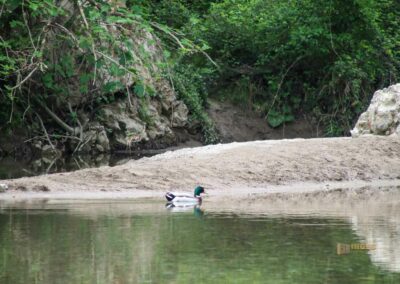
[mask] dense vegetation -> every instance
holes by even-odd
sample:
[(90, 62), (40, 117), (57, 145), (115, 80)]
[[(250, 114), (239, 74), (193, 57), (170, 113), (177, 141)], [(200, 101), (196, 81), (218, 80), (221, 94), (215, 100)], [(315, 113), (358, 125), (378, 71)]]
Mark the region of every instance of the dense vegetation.
[[(33, 136), (45, 128), (41, 122), (45, 119), (46, 129), (50, 118), (54, 122), (50, 128), (51, 134), (77, 136), (80, 124), (77, 114), (81, 109), (94, 113), (98, 105), (112, 102), (119, 96), (135, 96), (140, 97), (160, 95), (147, 85), (139, 69), (144, 66), (149, 69), (158, 64), (154, 76), (166, 77), (189, 108), (194, 118), (201, 121), (206, 141), (215, 141), (212, 125), (205, 113), (207, 94), (248, 105), (263, 114), (270, 125), (274, 127), (294, 120), (298, 114), (308, 114), (324, 126), (327, 135), (347, 134), (355, 119), (366, 107), (374, 90), (395, 83), (398, 79), (400, 68), (400, 3), (396, 0), (301, 0), (269, 1), (261, 0), (192, 0), (115, 1), (93, 0), (82, 1), (24, 0), (0, 0), (0, 132), (3, 134), (25, 124)], [(145, 32), (150, 33), (163, 51), (162, 60), (156, 63), (136, 38)], [(134, 82), (132, 87), (118, 80), (103, 80), (97, 76), (105, 69), (113, 77), (130, 76)]]
[(99, 115), (98, 110), (99, 106), (112, 103), (120, 98), (140, 100), (139, 118), (147, 124), (151, 124), (146, 103), (149, 97), (160, 97), (164, 95), (157, 86), (163, 78), (177, 88), (177, 92), (190, 108), (194, 118), (200, 121), (206, 141), (211, 142), (215, 139), (211, 123), (202, 110), (203, 101), (193, 84), (187, 85), (187, 78), (179, 75), (183, 67), (177, 64), (180, 58), (189, 54), (204, 53), (201, 46), (196, 45), (179, 33), (147, 16), (147, 6), (123, 1), (74, 1), (0, 0), (0, 47), (2, 52), (0, 57), (0, 130), (4, 134), (11, 133), (25, 124), (29, 136), (47, 138), (49, 144), (53, 146), (51, 140), (77, 140), (83, 145), (83, 131), (87, 130), (87, 122)]
[(340, 135), (347, 134), (355, 119), (366, 107), (374, 91), (398, 81), (400, 62), (400, 33), (398, 29), (400, 22), (400, 2), (393, 0), (358, 0), (344, 1), (336, 0), (272, 1), (256, 0), (248, 1), (242, 0), (202, 1), (194, 7), (192, 1), (164, 1), (154, 7), (166, 7), (154, 9), (155, 15), (165, 23), (180, 29), (193, 39), (200, 39), (209, 46), (208, 52), (221, 68), (221, 72), (214, 78), (216, 85), (212, 87), (213, 92), (225, 98), (242, 103), (246, 102), (262, 112), (271, 126), (278, 126), (284, 122), (291, 121), (301, 112), (312, 115), (318, 122), (324, 124), (327, 135)]

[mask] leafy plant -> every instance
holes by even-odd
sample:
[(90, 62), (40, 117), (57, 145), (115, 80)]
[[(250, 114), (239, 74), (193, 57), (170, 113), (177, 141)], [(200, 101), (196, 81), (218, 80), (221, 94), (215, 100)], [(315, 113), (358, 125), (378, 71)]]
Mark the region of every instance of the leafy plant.
[[(84, 125), (79, 121), (78, 110), (93, 111), (100, 104), (113, 102), (118, 94), (123, 93), (133, 94), (142, 99), (157, 94), (149, 82), (149, 77), (153, 79), (161, 78), (170, 64), (168, 60), (175, 60), (176, 57), (167, 55), (172, 53), (178, 57), (204, 52), (202, 48), (172, 28), (148, 16), (148, 4), (126, 1), (107, 1), (99, 0), (81, 1), (27, 0), (0, 0), (0, 87), (0, 130), (6, 127), (12, 129), (16, 124), (21, 125), (23, 121), (17, 117), (28, 120), (28, 124), (36, 123), (38, 114), (45, 117), (44, 123), (53, 127), (55, 134), (58, 130), (65, 131), (74, 139), (83, 139), (79, 136)], [(155, 49), (166, 55), (167, 60), (154, 54)], [(147, 120), (148, 116), (143, 109), (141, 115)]]
[[(248, 91), (240, 88), (246, 80), (260, 87), (253, 97), (253, 104), (262, 106), (268, 122), (274, 127), (291, 120), (298, 112), (312, 114), (325, 125), (327, 135), (340, 135), (347, 134), (356, 117), (365, 109), (374, 91), (397, 81), (400, 65), (400, 31), (396, 28), (400, 23), (400, 2), (392, 0), (362, 1), (356, 0), (343, 2), (338, 0), (322, 1), (307, 0), (301, 1), (224, 0), (213, 1), (207, 13), (194, 25), (189, 22), (185, 25), (191, 28), (190, 35), (206, 42), (210, 48), (208, 53), (220, 64), (222, 73), (215, 80), (217, 86), (212, 89), (218, 91), (218, 84), (222, 96), (248, 103)], [(236, 90), (228, 95), (226, 89)], [(313, 111), (318, 106), (320, 113)]]

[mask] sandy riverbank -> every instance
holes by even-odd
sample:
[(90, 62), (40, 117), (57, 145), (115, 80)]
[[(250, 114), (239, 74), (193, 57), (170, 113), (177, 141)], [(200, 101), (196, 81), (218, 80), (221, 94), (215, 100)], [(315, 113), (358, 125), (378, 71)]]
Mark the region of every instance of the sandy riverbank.
[(53, 197), (58, 198), (116, 198), (157, 197), (167, 190), (190, 190), (197, 184), (203, 184), (211, 196), (220, 197), (227, 196), (242, 197), (273, 192), (300, 192), (333, 189), (349, 187), (356, 188), (367, 186), (393, 186), (400, 185), (400, 140), (392, 137), (364, 137), (356, 139), (346, 138), (327, 138), (260, 141), (214, 145), (168, 152), (152, 157), (129, 162), (119, 166), (87, 169), (69, 173), (63, 173), (1, 181), (9, 185), (10, 189), (5, 193), (0, 194), (0, 199)]

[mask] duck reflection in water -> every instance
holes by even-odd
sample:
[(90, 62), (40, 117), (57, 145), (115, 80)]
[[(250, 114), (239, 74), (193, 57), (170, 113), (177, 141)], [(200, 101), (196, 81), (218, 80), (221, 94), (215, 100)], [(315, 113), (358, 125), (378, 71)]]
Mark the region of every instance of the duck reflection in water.
[(166, 203), (165, 208), (166, 206), (166, 209), (172, 212), (178, 213), (183, 212), (191, 212), (193, 209), (193, 215), (200, 218), (203, 216), (205, 211), (201, 208), (201, 204), (193, 205), (178, 205), (171, 203)]

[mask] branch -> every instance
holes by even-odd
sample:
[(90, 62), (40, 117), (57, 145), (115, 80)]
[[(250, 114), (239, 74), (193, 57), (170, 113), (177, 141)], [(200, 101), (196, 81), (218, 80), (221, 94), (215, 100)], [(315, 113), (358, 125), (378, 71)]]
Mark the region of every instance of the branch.
[(49, 143), (53, 150), (55, 150), (55, 146), (53, 144), (50, 139), (47, 131), (40, 116), (36, 113), (35, 113), (40, 123), (44, 133)]
[[(166, 29), (154, 22), (150, 22), (150, 25), (169, 35), (171, 37), (176, 41), (180, 48), (185, 49), (185, 47), (182, 43), (177, 36), (175, 36), (172, 32), (167, 29)], [(219, 71), (220, 69), (220, 68), (218, 64), (203, 50), (199, 48), (195, 45), (192, 46), (193, 49), (198, 51), (204, 55)]]
[(123, 69), (129, 73), (133, 75), (137, 75), (135, 73), (128, 69), (124, 66), (122, 65), (117, 61), (111, 57), (99, 51), (96, 51), (97, 53), (114, 63), (118, 66)]
[(94, 66), (93, 79), (93, 84), (94, 86), (96, 81), (97, 65), (97, 57), (94, 42), (92, 35), (90, 31), (90, 27), (87, 20), (83, 10), (82, 4), (83, 3), (79, 0), (77, 2), (80, 13), (85, 25), (88, 32), (89, 36), (91, 39), (91, 43), (92, 51), (94, 58), (94, 62), (95, 62)]
[(37, 65), (27, 76), (16, 85), (10, 89), (13, 90), (14, 90), (20, 87), (21, 87), (21, 85), (25, 83), (34, 73), (39, 67), (39, 65)]
[(74, 34), (69, 30), (65, 27), (58, 23), (55, 23), (54, 25), (63, 31), (72, 38), (72, 39), (75, 43), (77, 48), (78, 48), (79, 51), (83, 53), (83, 49), (79, 46), (78, 41)]
[(179, 39), (178, 37), (177, 37), (171, 32), (165, 29), (156, 23), (154, 22), (150, 22), (150, 25), (160, 30), (161, 31), (162, 31), (170, 36), (176, 41), (180, 48), (185, 49), (185, 47)]
[(265, 117), (268, 117), (270, 112), (272, 109), (273, 105), (274, 105), (279, 93), (284, 80), (291, 68), (293, 68), (298, 61), (304, 57), (302, 56), (300, 56), (290, 65), (282, 77), (277, 90), (274, 97), (270, 107), (268, 111), (268, 112)]
[[(76, 117), (77, 122), (79, 126), (80, 140), (84, 139), (83, 138), (83, 128), (81, 123), (78, 117)], [(72, 115), (74, 113), (72, 109), (71, 105), (68, 101), (68, 107), (71, 114)]]
[(41, 102), (37, 99), (38, 102), (55, 121), (61, 127), (68, 132), (75, 136), (78, 132), (80, 130), (73, 128), (67, 124), (62, 120), (53, 112), (43, 103)]

